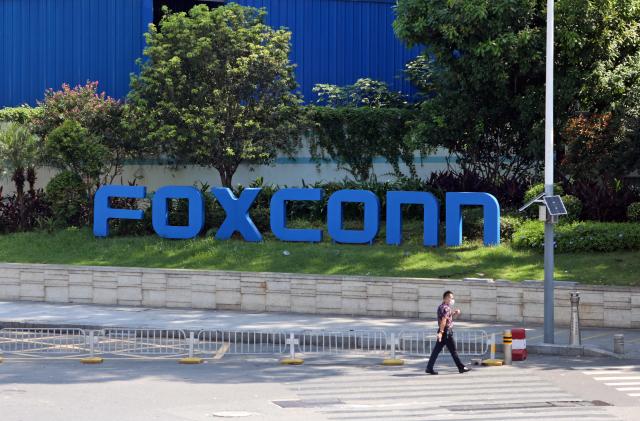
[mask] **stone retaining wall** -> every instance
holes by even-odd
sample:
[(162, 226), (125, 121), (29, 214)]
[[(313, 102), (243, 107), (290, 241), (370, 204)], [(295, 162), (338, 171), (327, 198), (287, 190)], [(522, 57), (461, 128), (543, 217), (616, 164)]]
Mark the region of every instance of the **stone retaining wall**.
[[(450, 289), (456, 294), (456, 307), (460, 307), (464, 320), (527, 323), (541, 324), (543, 320), (543, 287), (540, 281), (513, 282), (487, 279), (467, 279), (463, 280), (345, 276), (186, 270), (19, 264), (0, 264), (0, 300), (17, 300), (112, 305), (279, 312), (411, 317), (433, 319), (435, 310), (445, 290)], [(555, 292), (555, 320), (558, 325), (567, 325), (570, 317), (570, 291), (578, 290), (581, 296), (580, 313), (582, 326), (605, 327), (640, 328), (640, 288), (585, 285), (567, 282), (557, 282)]]

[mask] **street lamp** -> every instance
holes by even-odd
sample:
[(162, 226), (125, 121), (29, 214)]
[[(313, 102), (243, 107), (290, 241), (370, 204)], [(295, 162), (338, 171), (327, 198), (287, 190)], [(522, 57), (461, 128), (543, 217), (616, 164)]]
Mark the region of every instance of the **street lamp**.
[[(553, 139), (553, 92), (554, 28), (554, 0), (547, 0), (546, 58), (545, 118), (545, 163), (544, 180), (546, 196), (553, 196), (553, 166), (554, 162)], [(553, 277), (554, 269), (554, 233), (552, 220), (547, 219), (545, 223), (544, 236), (544, 343), (554, 344), (554, 281)]]

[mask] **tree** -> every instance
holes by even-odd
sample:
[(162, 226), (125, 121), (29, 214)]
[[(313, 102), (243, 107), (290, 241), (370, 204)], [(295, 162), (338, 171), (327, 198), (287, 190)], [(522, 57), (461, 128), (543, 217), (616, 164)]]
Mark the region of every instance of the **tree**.
[[(421, 117), (416, 121), (415, 130), (424, 142), (447, 148), (458, 157), (463, 168), (474, 170), (498, 184), (508, 177), (526, 177), (539, 165), (543, 150), (544, 128), (544, 111), (546, 0), (501, 0), (487, 1), (465, 0), (398, 0), (394, 26), (399, 37), (411, 44), (421, 44), (427, 46), (420, 65), (411, 69), (420, 87), (432, 94), (423, 102)], [(639, 77), (640, 43), (638, 22), (640, 18), (640, 0), (557, 0), (556, 4), (555, 125), (559, 146), (557, 150), (562, 152), (563, 130), (568, 120), (581, 112), (599, 113), (614, 112), (614, 119), (623, 114), (615, 114)]]
[(386, 83), (366, 78), (357, 80), (353, 85), (339, 86), (328, 84), (317, 84), (313, 90), (318, 96), (316, 103), (321, 106), (308, 106), (306, 112), (309, 128), (309, 148), (314, 161), (319, 164), (326, 160), (326, 154), (337, 163), (338, 169), (346, 169), (357, 181), (364, 182), (371, 178), (375, 158), (382, 157), (391, 165), (397, 178), (404, 176), (400, 168), (400, 162), (407, 164), (411, 177), (417, 176), (414, 163), (415, 146), (410, 137), (409, 123), (415, 112), (405, 96), (398, 92), (390, 91)]
[(127, 134), (122, 125), (123, 106), (121, 102), (107, 96), (104, 92), (98, 94), (98, 82), (88, 82), (84, 85), (79, 85), (73, 88), (64, 83), (60, 91), (47, 90), (44, 100), (38, 104), (38, 113), (31, 119), (35, 130), (46, 142), (47, 136), (66, 121), (73, 121), (86, 130), (83, 138), (99, 143), (108, 153), (100, 170), (100, 174), (92, 174), (91, 178), (99, 184), (110, 184), (121, 173), (126, 158), (136, 155), (140, 149), (139, 140)]
[(150, 25), (144, 54), (148, 59), (141, 63), (142, 68), (139, 76), (133, 76), (129, 98), (128, 123), (131, 130), (139, 135), (153, 149), (176, 164), (192, 164), (213, 167), (219, 172), (223, 186), (232, 186), (232, 178), (241, 162), (272, 163), (280, 150), (290, 153), (299, 145), (299, 137), (296, 132), (299, 98), (292, 91), (296, 88), (293, 65), (289, 62), (290, 32), (281, 29), (276, 31), (264, 23), (265, 11), (232, 3), (212, 10), (205, 6), (196, 6), (187, 13), (166, 13), (157, 27)]
[(4, 173), (9, 174), (16, 187), (16, 197), (18, 205), (19, 219), (19, 225), (20, 229), (25, 229), (24, 194), (24, 185), (28, 179), (30, 186), (30, 190), (33, 191), (33, 184), (35, 181), (35, 166), (37, 165), (39, 157), (39, 139), (34, 135), (24, 126), (18, 123), (12, 122), (0, 125), (0, 173)]
[(45, 143), (45, 155), (49, 164), (59, 169), (68, 171), (80, 177), (87, 186), (89, 194), (100, 185), (100, 176), (108, 165), (109, 149), (101, 143), (99, 139), (74, 120), (67, 120), (49, 134)]

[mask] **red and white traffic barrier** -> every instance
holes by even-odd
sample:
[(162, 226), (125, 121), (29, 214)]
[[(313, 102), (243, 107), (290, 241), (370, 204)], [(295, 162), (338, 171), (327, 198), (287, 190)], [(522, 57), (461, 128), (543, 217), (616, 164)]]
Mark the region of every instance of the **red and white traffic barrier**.
[(512, 357), (513, 361), (522, 361), (527, 358), (528, 354), (526, 347), (526, 333), (525, 329), (521, 328), (511, 329), (512, 335)]

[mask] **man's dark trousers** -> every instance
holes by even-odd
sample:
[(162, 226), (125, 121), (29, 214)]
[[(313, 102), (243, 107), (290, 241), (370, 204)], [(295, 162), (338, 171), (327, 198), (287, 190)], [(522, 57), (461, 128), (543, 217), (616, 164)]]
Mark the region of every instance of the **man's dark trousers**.
[(464, 364), (461, 362), (457, 353), (455, 342), (453, 336), (453, 332), (445, 329), (445, 331), (442, 336), (442, 340), (438, 342), (436, 340), (436, 344), (432, 351), (427, 367), (427, 371), (433, 371), (433, 367), (438, 356), (444, 347), (445, 345), (450, 353), (459, 371), (464, 368)]

